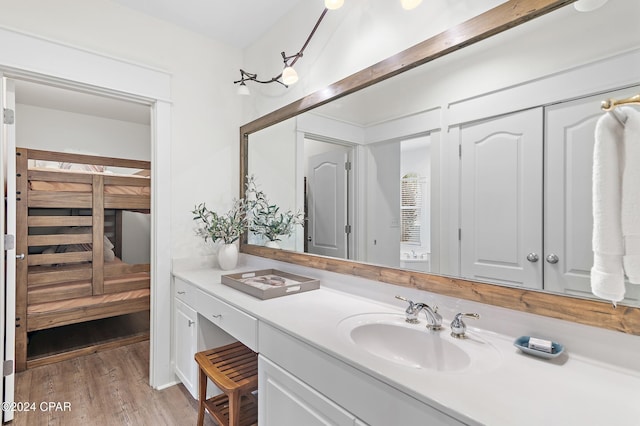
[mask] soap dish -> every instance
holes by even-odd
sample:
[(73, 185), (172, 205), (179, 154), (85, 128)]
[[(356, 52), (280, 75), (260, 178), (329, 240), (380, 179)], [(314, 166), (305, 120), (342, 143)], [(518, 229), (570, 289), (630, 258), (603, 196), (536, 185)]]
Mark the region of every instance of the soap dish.
[(564, 347), (560, 344), (552, 341), (552, 353), (549, 353), (534, 349), (528, 347), (530, 336), (521, 336), (514, 341), (514, 346), (515, 346), (522, 351), (528, 354), (538, 357), (549, 359), (555, 358), (564, 352)]

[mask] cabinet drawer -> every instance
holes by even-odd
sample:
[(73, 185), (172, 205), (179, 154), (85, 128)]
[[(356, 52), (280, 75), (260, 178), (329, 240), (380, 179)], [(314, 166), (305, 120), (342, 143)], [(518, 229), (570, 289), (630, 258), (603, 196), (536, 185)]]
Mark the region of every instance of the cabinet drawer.
[(186, 304), (195, 309), (195, 305), (200, 293), (194, 286), (178, 278), (175, 278), (174, 283), (174, 296)]
[(195, 286), (178, 278), (175, 278), (174, 285), (175, 297), (191, 307), (202, 317), (220, 328), (236, 339), (244, 344), (257, 353), (258, 344), (257, 341), (257, 319), (237, 309), (215, 297), (199, 289)]
[(195, 308), (201, 316), (222, 329), (233, 337), (247, 346), (254, 351), (258, 352), (257, 333), (258, 322), (257, 319), (206, 293), (196, 290), (200, 293), (195, 303)]

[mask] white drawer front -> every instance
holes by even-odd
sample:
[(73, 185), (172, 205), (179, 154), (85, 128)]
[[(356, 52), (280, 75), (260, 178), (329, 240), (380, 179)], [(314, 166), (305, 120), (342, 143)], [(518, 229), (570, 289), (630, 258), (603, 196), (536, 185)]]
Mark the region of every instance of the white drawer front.
[(194, 286), (178, 278), (175, 278), (174, 283), (174, 296), (178, 299), (190, 306), (191, 308), (195, 309), (195, 305), (200, 293)]
[(215, 297), (202, 291), (195, 286), (178, 278), (175, 278), (175, 297), (182, 301), (198, 312), (198, 314), (214, 324), (256, 352), (258, 347), (257, 338), (257, 319), (235, 308)]
[(256, 352), (258, 351), (257, 332), (258, 323), (257, 319), (206, 293), (197, 290), (200, 294), (196, 301), (194, 306), (200, 315), (220, 328)]

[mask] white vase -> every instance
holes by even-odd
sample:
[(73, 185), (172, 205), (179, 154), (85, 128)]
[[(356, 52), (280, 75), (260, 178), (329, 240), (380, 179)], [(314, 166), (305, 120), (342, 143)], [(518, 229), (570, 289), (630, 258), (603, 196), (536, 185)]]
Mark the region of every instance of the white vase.
[(265, 242), (265, 247), (276, 249), (280, 249), (279, 243), (277, 241), (273, 241), (269, 240), (270, 241)]
[(224, 244), (220, 246), (218, 252), (217, 256), (218, 262), (219, 267), (223, 270), (228, 270), (233, 269), (236, 267), (238, 260), (238, 249), (235, 243), (229, 244)]

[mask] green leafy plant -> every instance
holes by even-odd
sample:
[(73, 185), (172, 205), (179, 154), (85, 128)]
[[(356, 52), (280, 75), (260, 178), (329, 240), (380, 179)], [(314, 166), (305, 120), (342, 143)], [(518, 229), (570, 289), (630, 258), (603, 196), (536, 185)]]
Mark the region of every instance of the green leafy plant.
[(201, 236), (207, 241), (210, 239), (214, 242), (222, 241), (226, 244), (234, 243), (247, 229), (246, 206), (245, 199), (236, 199), (230, 210), (225, 214), (219, 214), (208, 209), (204, 203), (198, 204), (192, 212), (194, 220), (198, 221), (200, 226), (195, 233)]
[(255, 234), (260, 235), (271, 241), (280, 241), (282, 237), (291, 237), (296, 226), (304, 224), (304, 216), (302, 212), (294, 212), (290, 210), (285, 211), (281, 211), (279, 207), (269, 201), (265, 193), (257, 188), (256, 180), (254, 176), (249, 176), (246, 185), (248, 229)]

